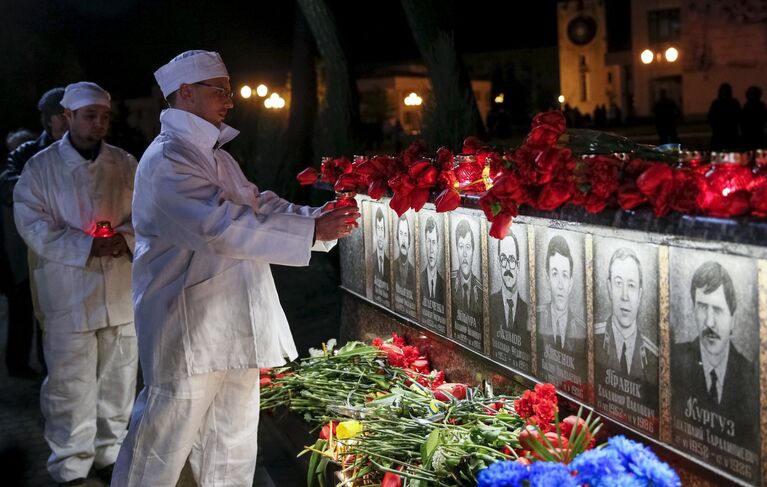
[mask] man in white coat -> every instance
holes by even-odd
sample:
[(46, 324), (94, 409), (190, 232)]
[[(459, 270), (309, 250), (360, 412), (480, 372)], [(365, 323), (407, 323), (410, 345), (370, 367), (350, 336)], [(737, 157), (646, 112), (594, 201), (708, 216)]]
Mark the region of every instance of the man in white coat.
[(239, 133), (222, 122), (233, 105), (228, 72), (218, 53), (188, 50), (157, 70), (155, 76), (170, 107), (161, 114), (161, 131), (140, 160), (132, 209), (137, 241), (134, 265), (134, 302), (141, 365), (146, 385), (138, 397), (127, 436), (116, 465), (112, 486), (174, 486), (188, 457), (195, 479), (200, 486), (252, 486), (256, 462), (259, 409), (259, 367), (276, 367), (297, 356), (290, 330), (279, 301), (269, 264), (307, 266), (313, 246), (328, 249), (337, 238), (351, 234), (359, 214), (356, 208), (341, 208), (329, 211), (293, 205), (270, 192), (262, 192), (246, 179), (234, 158), (221, 147)]
[[(63, 138), (31, 158), (25, 167), (14, 190), (14, 214), (18, 231), (29, 247), (29, 265), (36, 313), (43, 327), (43, 348), (49, 373), (41, 388), (41, 407), (45, 422), (45, 438), (52, 451), (48, 461), (48, 470), (53, 479), (62, 485), (84, 485), (90, 469), (96, 467), (98, 475), (108, 481), (121, 444), (125, 436), (135, 393), (138, 360), (131, 296), (131, 262), (134, 240), (131, 219), (131, 201), (137, 161), (130, 154), (103, 141), (109, 125), (111, 102), (109, 94), (94, 83), (82, 82), (67, 86), (62, 102), (70, 128)], [(98, 222), (108, 222), (114, 236), (94, 237)]]

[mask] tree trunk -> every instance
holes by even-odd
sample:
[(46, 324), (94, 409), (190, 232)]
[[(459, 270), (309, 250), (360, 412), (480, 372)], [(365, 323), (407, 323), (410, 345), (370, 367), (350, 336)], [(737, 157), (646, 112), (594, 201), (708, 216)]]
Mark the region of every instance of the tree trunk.
[(318, 128), (322, 131), (316, 148), (321, 155), (351, 155), (356, 145), (356, 135), (359, 122), (359, 110), (356, 86), (351, 76), (347, 59), (341, 44), (338, 31), (332, 13), (324, 0), (298, 0), (299, 5), (313, 34), (323, 62), (326, 90), (322, 106)]
[(464, 138), (470, 135), (484, 136), (486, 131), (478, 109), (467, 71), (456, 49), (453, 37), (453, 28), (445, 25), (444, 16), (444, 7), (439, 0), (400, 0), (414, 37), (426, 65), (432, 83), (432, 100), (426, 100), (424, 119), (424, 133), (428, 145), (432, 148), (443, 144), (455, 149), (460, 147)]
[(281, 195), (293, 201), (307, 203), (309, 193), (308, 188), (297, 185), (295, 175), (306, 167), (313, 165), (313, 155), (312, 139), (318, 104), (317, 95), (317, 83), (314, 40), (305, 18), (300, 8), (296, 5), (294, 23), (291, 68), (291, 101), (285, 151), (279, 170), (278, 180), (281, 186)]

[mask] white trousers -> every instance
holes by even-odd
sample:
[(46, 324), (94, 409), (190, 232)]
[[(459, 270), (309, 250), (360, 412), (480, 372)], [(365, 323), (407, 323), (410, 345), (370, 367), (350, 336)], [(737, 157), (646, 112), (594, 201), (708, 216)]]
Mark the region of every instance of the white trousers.
[(114, 470), (111, 487), (131, 486), (175, 487), (185, 462), (189, 459), (195, 481), (202, 487), (214, 486), (231, 487), (252, 485), (256, 466), (258, 422), (260, 401), (258, 369), (234, 369), (185, 377), (166, 383), (145, 387), (136, 401), (127, 438), (123, 444)]
[(54, 480), (61, 483), (87, 476), (92, 466), (100, 468), (113, 464), (127, 432), (128, 422), (135, 395), (138, 359), (134, 324), (128, 324), (85, 332), (59, 332), (48, 329), (44, 330), (43, 349), (49, 372), (41, 387), (41, 408), (45, 423), (44, 436), (52, 451), (47, 463), (48, 471)]

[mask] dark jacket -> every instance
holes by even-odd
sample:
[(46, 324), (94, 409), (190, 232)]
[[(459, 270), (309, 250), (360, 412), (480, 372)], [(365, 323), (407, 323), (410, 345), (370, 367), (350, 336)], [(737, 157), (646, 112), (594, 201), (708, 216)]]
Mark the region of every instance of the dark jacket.
[[(729, 355), (725, 373), (720, 404), (714, 404), (708, 393), (701, 356), (699, 337), (693, 341), (680, 343), (673, 346), (671, 357), (672, 411), (675, 416), (685, 417), (684, 412), (687, 401), (690, 396), (694, 397), (701, 408), (718, 413), (735, 422), (734, 437), (730, 438), (734, 442), (752, 450), (756, 449), (756, 440), (759, 429), (759, 382), (756, 370), (757, 365), (748, 360), (730, 343)], [(718, 436), (727, 437), (719, 432)], [(685, 419), (694, 424), (694, 420)]]
[(3, 229), (2, 250), (8, 261), (14, 283), (20, 283), (28, 278), (27, 248), (23, 240), (18, 233), (15, 225), (13, 213), (13, 193), (17, 182), (28, 160), (36, 154), (51, 145), (55, 140), (45, 130), (36, 140), (23, 143), (8, 155), (6, 164), (0, 174), (0, 223)]
[[(433, 301), (440, 304), (445, 304), (445, 282), (441, 273), (436, 270), (435, 285), (435, 294)], [(428, 274), (426, 269), (422, 270), (421, 285), (421, 292), (423, 297), (430, 299), (429, 295), (430, 291), (429, 289)]]
[[(514, 317), (513, 324), (507, 328), (502, 290), (498, 292), (490, 295), (490, 303), (491, 323), (493, 323), (493, 328), (507, 329), (521, 335), (529, 334), (528, 313), (528, 305), (521, 298), (518, 294), (514, 307)], [(530, 348), (528, 343), (527, 350)]]

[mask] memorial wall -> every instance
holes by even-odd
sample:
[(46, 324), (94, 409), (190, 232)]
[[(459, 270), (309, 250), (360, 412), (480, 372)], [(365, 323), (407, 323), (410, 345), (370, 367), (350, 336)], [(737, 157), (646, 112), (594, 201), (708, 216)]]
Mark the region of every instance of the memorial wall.
[(400, 323), (434, 333), (456, 354), (480, 354), (526, 386), (533, 382), (552, 382), (565, 397), (595, 410), (615, 423), (725, 478), (748, 484), (766, 484), (761, 466), (767, 453), (762, 404), (767, 404), (767, 363), (761, 350), (767, 341), (767, 247), (759, 246), (764, 228), (740, 230), (731, 221), (681, 216), (671, 228), (637, 224), (641, 216), (585, 218), (564, 218), (567, 212), (518, 215), (505, 239), (488, 237), (488, 224), (481, 210), (471, 208), (471, 198), (458, 210), (438, 214), (430, 203), (418, 213), (409, 210), (399, 218), (385, 199), (376, 201), (356, 196), (363, 215), (360, 230), (341, 244), (342, 286), (351, 296), (392, 313)]

